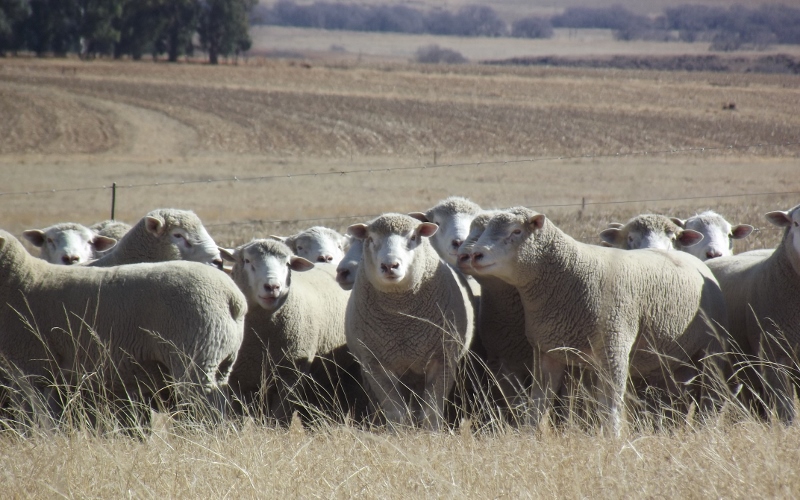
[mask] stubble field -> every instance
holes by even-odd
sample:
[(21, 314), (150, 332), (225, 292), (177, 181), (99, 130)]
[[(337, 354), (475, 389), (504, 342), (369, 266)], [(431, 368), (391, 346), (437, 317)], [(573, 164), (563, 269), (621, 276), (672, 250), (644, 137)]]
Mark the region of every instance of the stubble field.
[[(596, 243), (604, 225), (647, 211), (684, 217), (709, 208), (761, 230), (737, 245), (737, 251), (773, 246), (780, 236), (761, 217), (766, 211), (790, 208), (800, 202), (800, 114), (800, 80), (793, 76), (465, 66), (443, 67), (372, 63), (339, 63), (308, 68), (295, 61), (252, 60), (236, 67), (10, 59), (0, 61), (0, 225), (14, 234), (68, 220), (89, 224), (110, 217), (112, 183), (117, 182), (116, 218), (133, 223), (153, 208), (171, 206), (196, 210), (220, 245), (230, 246), (270, 234), (285, 234), (320, 223), (340, 230), (382, 212), (422, 210), (449, 195), (465, 195), (485, 207), (530, 206), (545, 213), (577, 240)], [(508, 497), (792, 496), (800, 487), (795, 465), (800, 457), (800, 435), (795, 427), (770, 426), (733, 413), (712, 423), (680, 426), (671, 432), (632, 431), (617, 440), (573, 427), (533, 432), (427, 434), (413, 431), (394, 436), (336, 424), (319, 430), (274, 430), (254, 426), (210, 432), (179, 431), (164, 423), (145, 442), (95, 436), (83, 431), (63, 435), (37, 434), (24, 438), (0, 436), (0, 477), (11, 497), (214, 496), (372, 497), (443, 496)]]

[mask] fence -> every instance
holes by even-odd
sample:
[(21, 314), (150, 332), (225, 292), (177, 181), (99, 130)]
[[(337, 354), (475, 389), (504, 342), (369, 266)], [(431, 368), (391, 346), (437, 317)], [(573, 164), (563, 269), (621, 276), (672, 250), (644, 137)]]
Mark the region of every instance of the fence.
[[(194, 180), (187, 180), (132, 184), (118, 184), (72, 188), (56, 188), (41, 190), (14, 191), (0, 192), (0, 202), (3, 197), (68, 192), (78, 192), (104, 190), (111, 190), (111, 219), (115, 218), (117, 190), (153, 187), (183, 186), (227, 182), (255, 182), (278, 179), (298, 179), (308, 177), (316, 177), (371, 174), (398, 171), (422, 171), (431, 169), (468, 168), (517, 164), (522, 165), (530, 165), (541, 162), (586, 159), (600, 159), (645, 156), (672, 155), (696, 153), (703, 154), (737, 150), (741, 151), (760, 148), (781, 148), (799, 146), (800, 141), (792, 142), (679, 148), (618, 153), (584, 154), (532, 157), (517, 159), (489, 160), (440, 164), (434, 159), (434, 163), (415, 166), (411, 166), (345, 170), (325, 172), (305, 172), (242, 177), (232, 176)], [(800, 191), (786, 191), (782, 192), (763, 192), (720, 195), (709, 195), (667, 198), (602, 201), (588, 201), (584, 197), (579, 202), (563, 204), (539, 204), (534, 208), (581, 207), (607, 205), (616, 205), (714, 199), (739, 198), (765, 196), (800, 195)], [(214, 227), (249, 224), (270, 224), (357, 219), (365, 220), (380, 214), (354, 215), (297, 219), (233, 221), (206, 225), (206, 227)]]

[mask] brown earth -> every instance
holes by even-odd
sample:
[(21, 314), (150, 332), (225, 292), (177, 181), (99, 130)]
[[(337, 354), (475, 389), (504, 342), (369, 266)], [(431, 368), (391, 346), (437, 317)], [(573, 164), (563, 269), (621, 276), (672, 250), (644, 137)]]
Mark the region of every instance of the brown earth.
[[(468, 195), (484, 206), (529, 205), (574, 222), (576, 235), (589, 241), (608, 219), (623, 220), (644, 209), (684, 216), (703, 208), (717, 208), (761, 227), (760, 212), (795, 205), (800, 186), (797, 176), (800, 82), (791, 76), (584, 69), (467, 66), (445, 67), (388, 64), (332, 65), (306, 68), (291, 61), (254, 60), (239, 66), (174, 65), (126, 62), (10, 59), (0, 61), (0, 114), (8, 119), (0, 121), (0, 149), (2, 226), (16, 232), (69, 219), (88, 224), (109, 217), (112, 182), (118, 183), (116, 217), (131, 223), (153, 208), (172, 205), (196, 210), (224, 244), (235, 243), (263, 233), (284, 233), (321, 222), (338, 229), (384, 211), (420, 210), (451, 194)], [(793, 194), (751, 196), (777, 192)]]

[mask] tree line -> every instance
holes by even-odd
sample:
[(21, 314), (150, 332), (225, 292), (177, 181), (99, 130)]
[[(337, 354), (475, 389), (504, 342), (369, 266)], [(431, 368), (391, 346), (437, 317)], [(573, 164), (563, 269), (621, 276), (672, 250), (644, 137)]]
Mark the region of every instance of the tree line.
[(139, 59), (148, 54), (154, 57), (166, 54), (170, 61), (177, 61), (180, 56), (193, 54), (197, 40), (200, 48), (207, 52), (211, 63), (216, 64), (219, 59), (248, 50), (252, 44), (249, 35), (249, 15), (258, 0), (0, 0), (0, 53), (30, 51), (38, 55), (78, 53), (85, 57), (104, 55), (119, 58), (124, 56)]
[(711, 49), (724, 50), (765, 46), (773, 43), (800, 44), (800, 9), (783, 5), (764, 5), (754, 8), (735, 6), (727, 8), (698, 5), (684, 5), (665, 9), (662, 15), (651, 17), (636, 14), (619, 5), (604, 8), (570, 7), (560, 14), (548, 17), (528, 16), (508, 24), (489, 6), (469, 5), (452, 12), (438, 8), (427, 11), (403, 5), (365, 5), (320, 1), (309, 4), (298, 4), (291, 0), (280, 0), (271, 7), (259, 5), (253, 11), (253, 23), (273, 25), (318, 28), (322, 29), (469, 36), (548, 38), (552, 36), (554, 28), (597, 28), (613, 30), (616, 38), (624, 40), (645, 39), (668, 41), (672, 40), (712, 42)]

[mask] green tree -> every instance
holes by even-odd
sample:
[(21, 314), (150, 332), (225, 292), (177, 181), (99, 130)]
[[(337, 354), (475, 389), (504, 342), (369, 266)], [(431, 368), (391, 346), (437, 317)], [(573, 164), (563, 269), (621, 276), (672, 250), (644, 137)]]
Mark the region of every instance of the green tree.
[(49, 52), (59, 56), (65, 55), (69, 52), (77, 52), (79, 48), (79, 33), (80, 11), (78, 0), (30, 0), (31, 14), (21, 26), (21, 33), (26, 47), (41, 56)]
[(165, 50), (160, 51), (156, 49), (158, 40), (166, 30), (168, 20), (162, 16), (167, 0), (132, 0), (125, 4), (122, 15), (118, 23), (120, 37), (114, 47), (114, 57), (119, 58), (125, 55), (129, 55), (135, 60), (139, 60), (145, 54), (151, 53), (156, 54)]
[(164, 0), (160, 15), (165, 23), (162, 33), (156, 41), (154, 53), (167, 52), (169, 62), (176, 62), (181, 54), (192, 54), (192, 38), (197, 30), (197, 24), (200, 7), (197, 0)]
[(82, 54), (88, 56), (104, 53), (111, 53), (115, 44), (120, 40), (119, 24), (122, 17), (125, 5), (130, 2), (134, 2), (138, 0), (78, 0), (80, 16), (78, 31), (82, 46)]
[(202, 48), (208, 52), (210, 64), (217, 64), (220, 56), (227, 56), (240, 51), (249, 49), (251, 42), (248, 31), (249, 25), (249, 13), (256, 4), (258, 0), (201, 0), (198, 28)]
[(0, 0), (0, 55), (8, 51), (16, 51), (24, 48), (24, 40), (20, 37), (21, 28), (26, 19), (30, 16), (31, 12), (28, 0)]

